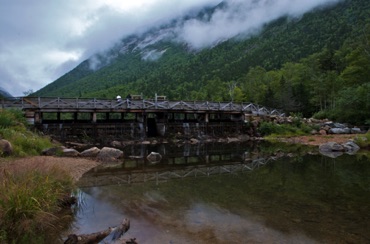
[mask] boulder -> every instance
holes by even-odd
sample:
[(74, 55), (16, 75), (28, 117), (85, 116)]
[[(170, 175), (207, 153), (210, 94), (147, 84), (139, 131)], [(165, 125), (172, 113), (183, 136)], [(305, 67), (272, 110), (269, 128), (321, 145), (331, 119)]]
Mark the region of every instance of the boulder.
[(63, 147), (51, 147), (53, 148), (48, 148), (43, 150), (41, 154), (45, 156), (56, 156), (58, 153), (61, 154), (63, 150)]
[(92, 148), (84, 150), (84, 151), (80, 153), (80, 156), (85, 157), (95, 157), (99, 154), (100, 150), (100, 149), (96, 147), (92, 147)]
[(322, 130), (326, 131), (327, 135), (328, 133), (331, 128), (331, 127), (328, 126), (328, 125), (324, 125), (326, 126), (321, 127), (321, 131)]
[(347, 142), (343, 144), (342, 144), (344, 148), (347, 153), (352, 154), (356, 153), (360, 148), (356, 143), (352, 141), (349, 141)]
[(335, 128), (335, 126), (333, 122), (332, 121), (328, 121), (324, 123), (324, 127)]
[(78, 157), (80, 153), (77, 150), (68, 148), (64, 148), (63, 150), (62, 148), (62, 155), (66, 157)]
[(327, 143), (321, 144), (319, 147), (319, 151), (322, 152), (334, 152), (332, 151), (343, 152), (345, 150), (343, 146), (335, 142), (329, 142)]
[(332, 127), (337, 128), (343, 128), (341, 129), (348, 127), (344, 124), (342, 124), (340, 123), (334, 122)]
[(361, 129), (356, 127), (355, 128), (351, 128), (351, 133), (354, 134), (358, 134), (362, 133)]
[(147, 156), (148, 161), (152, 162), (150, 163), (154, 163), (161, 162), (159, 161), (163, 158), (162, 157), (160, 153), (152, 152)]
[(195, 144), (199, 143), (199, 140), (195, 139), (196, 138), (191, 138), (190, 141), (191, 144)]
[(13, 152), (13, 148), (11, 144), (8, 140), (2, 139), (0, 141), (0, 155), (3, 155), (8, 156), (12, 154)]
[(346, 152), (348, 154), (355, 154), (360, 148), (357, 144), (352, 141), (349, 141), (341, 145), (335, 142), (330, 142), (323, 144), (322, 143), (319, 147), (319, 152), (324, 155), (333, 158), (335, 158), (343, 154), (343, 152)]
[(329, 131), (330, 134), (350, 134), (350, 132), (351, 132), (349, 128), (331, 128)]
[(119, 159), (123, 157), (124, 154), (123, 151), (122, 151), (118, 149), (107, 147), (103, 147), (100, 151), (97, 156), (97, 159), (102, 162), (115, 162)]

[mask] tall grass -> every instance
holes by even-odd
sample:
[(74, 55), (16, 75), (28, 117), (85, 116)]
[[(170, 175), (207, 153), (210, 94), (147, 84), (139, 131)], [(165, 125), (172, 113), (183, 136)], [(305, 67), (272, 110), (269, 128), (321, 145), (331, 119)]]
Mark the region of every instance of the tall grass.
[(11, 243), (46, 243), (47, 237), (57, 229), (60, 220), (57, 214), (60, 210), (58, 203), (65, 195), (70, 193), (73, 185), (72, 180), (66, 173), (55, 167), (50, 167), (44, 162), (39, 164), (19, 164), (4, 168), (0, 171), (0, 243), (4, 242)]
[(33, 158), (15, 159), (21, 157), (39, 155), (46, 148), (53, 146), (49, 138), (30, 131), (27, 123), (21, 111), (17, 110), (0, 110), (0, 138), (8, 140), (12, 144), (13, 150), (12, 156), (14, 160), (0, 160), (0, 243), (50, 243), (50, 237), (55, 235), (61, 224), (64, 223), (61, 219), (60, 210), (58, 204), (65, 196), (70, 194), (73, 186), (72, 178), (65, 172), (55, 167), (51, 167), (52, 164), (45, 161), (40, 162)]

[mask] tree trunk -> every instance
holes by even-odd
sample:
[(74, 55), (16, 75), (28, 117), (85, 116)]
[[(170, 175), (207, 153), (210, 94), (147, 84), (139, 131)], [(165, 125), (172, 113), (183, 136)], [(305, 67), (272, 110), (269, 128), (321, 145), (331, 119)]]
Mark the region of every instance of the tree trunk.
[[(130, 222), (129, 219), (125, 218), (119, 226), (111, 228), (111, 227), (106, 230), (103, 231), (90, 234), (85, 234), (79, 235), (73, 234), (69, 235), (67, 240), (63, 243), (66, 244), (91, 244), (100, 243), (98, 242), (102, 241), (105, 243), (113, 243), (117, 240), (125, 233), (129, 230), (130, 226)], [(131, 239), (128, 243), (135, 243), (135, 239)], [(123, 242), (121, 243), (125, 243), (127, 242)]]

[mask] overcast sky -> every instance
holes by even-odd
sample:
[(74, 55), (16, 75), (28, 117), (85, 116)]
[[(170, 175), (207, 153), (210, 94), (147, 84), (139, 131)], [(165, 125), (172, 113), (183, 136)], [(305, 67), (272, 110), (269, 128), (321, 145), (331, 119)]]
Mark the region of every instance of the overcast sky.
[[(106, 50), (121, 38), (138, 31), (142, 31), (154, 24), (163, 22), (174, 17), (182, 15), (189, 10), (220, 3), (222, 0), (61, 0), (0, 0), (0, 86), (14, 96), (24, 96), (23, 92), (31, 90), (36, 91), (55, 80), (95, 53)], [(298, 17), (304, 13), (316, 7), (331, 3), (339, 2), (339, 0), (230, 0), (230, 7), (223, 11), (218, 11), (212, 18), (210, 22), (196, 21), (189, 21), (177, 29), (178, 38), (197, 49), (203, 48), (213, 44), (218, 41), (230, 38), (240, 33), (254, 33), (264, 24), (283, 15)]]

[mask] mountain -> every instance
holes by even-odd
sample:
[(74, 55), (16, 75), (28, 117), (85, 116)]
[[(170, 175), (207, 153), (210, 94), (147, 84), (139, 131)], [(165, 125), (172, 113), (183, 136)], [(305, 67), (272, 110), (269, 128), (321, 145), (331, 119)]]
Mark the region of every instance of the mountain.
[[(227, 7), (227, 2), (171, 21), (167, 24), (154, 28), (143, 34), (126, 37), (105, 53), (95, 55), (55, 81), (34, 93), (33, 96), (88, 97), (113, 98), (117, 95), (136, 94), (143, 94), (145, 98), (153, 97), (155, 93), (166, 96), (170, 99), (196, 100), (220, 100), (250, 101), (292, 112), (301, 112), (305, 115), (311, 115), (319, 111), (335, 111), (340, 104), (346, 106), (344, 100), (348, 93), (355, 92), (360, 94), (370, 86), (365, 78), (370, 71), (368, 58), (365, 52), (369, 51), (370, 23), (370, 0), (344, 0), (337, 4), (318, 8), (299, 16), (284, 16), (274, 20), (251, 32), (239, 34), (229, 38), (216, 39), (207, 46), (203, 47), (192, 45), (180, 38), (177, 31), (188, 23), (199, 21), (206, 24), (221, 10)], [(363, 123), (369, 118), (368, 113), (362, 113), (359, 120)], [(346, 115), (344, 120), (350, 120), (351, 115)], [(334, 89), (333, 82), (340, 86)], [(366, 106), (370, 106), (364, 97)], [(353, 106), (358, 106), (355, 100)]]
[(13, 96), (9, 93), (7, 91), (6, 92), (4, 88), (0, 87), (0, 98), (12, 98)]

